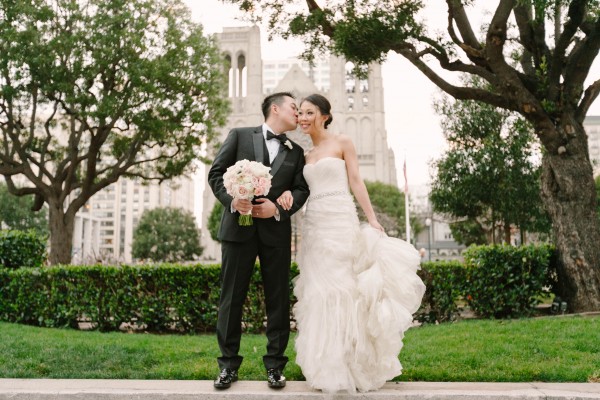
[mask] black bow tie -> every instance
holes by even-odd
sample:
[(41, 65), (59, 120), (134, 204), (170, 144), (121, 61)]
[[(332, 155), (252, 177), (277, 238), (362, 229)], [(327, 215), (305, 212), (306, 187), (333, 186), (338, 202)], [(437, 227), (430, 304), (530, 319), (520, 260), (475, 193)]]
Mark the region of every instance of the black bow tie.
[(267, 131), (267, 135), (266, 138), (267, 140), (274, 139), (278, 140), (281, 144), (286, 144), (284, 143), (288, 140), (285, 134), (282, 134), (276, 135), (272, 132), (271, 131)]

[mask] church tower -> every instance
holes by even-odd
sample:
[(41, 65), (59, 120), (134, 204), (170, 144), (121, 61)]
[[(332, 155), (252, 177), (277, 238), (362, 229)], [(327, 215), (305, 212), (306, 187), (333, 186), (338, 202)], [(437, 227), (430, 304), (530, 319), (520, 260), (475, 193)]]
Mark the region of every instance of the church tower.
[[(231, 111), (226, 125), (221, 132), (219, 143), (222, 143), (230, 130), (234, 127), (257, 126), (261, 125), (263, 121), (261, 106), (263, 98), (262, 81), (262, 60), (259, 28), (255, 26), (250, 27), (240, 27), (224, 28), (222, 33), (216, 35), (224, 59), (228, 84), (228, 96), (230, 101)], [(202, 210), (202, 238), (201, 243), (204, 248), (203, 257), (209, 259), (220, 260), (221, 252), (219, 244), (212, 240), (207, 225), (207, 221), (216, 201), (211, 189), (206, 184), (203, 195)], [(204, 181), (206, 183), (209, 166), (206, 166)], [(212, 158), (215, 154), (211, 154), (208, 158)]]
[(382, 182), (388, 184), (397, 185), (394, 153), (389, 147), (386, 134), (383, 94), (383, 83), (380, 63), (373, 63), (369, 65), (367, 78), (359, 79), (353, 73), (354, 65), (341, 57), (332, 56), (329, 61), (330, 73), (330, 89), (324, 94), (331, 101), (334, 120), (330, 129), (334, 132), (345, 134), (351, 138), (355, 146), (358, 155), (361, 177), (365, 180)]

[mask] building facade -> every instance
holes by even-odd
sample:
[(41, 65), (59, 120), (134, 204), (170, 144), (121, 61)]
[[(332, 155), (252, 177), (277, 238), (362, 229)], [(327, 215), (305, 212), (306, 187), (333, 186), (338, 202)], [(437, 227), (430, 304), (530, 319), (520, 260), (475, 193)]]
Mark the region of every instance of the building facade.
[[(328, 128), (330, 132), (346, 134), (351, 137), (357, 150), (360, 171), (363, 179), (397, 185), (394, 155), (388, 144), (384, 118), (383, 87), (380, 64), (371, 64), (367, 78), (359, 79), (354, 76), (352, 64), (339, 57), (331, 57), (325, 60), (320, 60), (313, 66), (300, 59), (262, 60), (259, 27), (245, 27), (225, 28), (217, 37), (226, 62), (232, 111), (226, 127), (222, 131), (221, 142), (232, 127), (259, 126), (263, 121), (261, 106), (263, 98), (268, 94), (281, 91), (291, 92), (299, 100), (312, 93), (320, 93), (327, 97), (332, 105), (333, 122)], [(202, 243), (205, 257), (210, 260), (220, 261), (220, 249), (218, 244), (211, 239), (206, 222), (216, 200), (208, 186), (203, 196), (202, 227)], [(309, 137), (298, 130), (287, 135), (307, 150), (312, 146)]]
[(96, 262), (111, 262), (130, 263), (134, 261), (131, 253), (134, 229), (144, 211), (160, 207), (169, 207), (180, 208), (193, 213), (194, 209), (194, 183), (192, 179), (185, 177), (180, 177), (174, 180), (164, 182), (160, 184), (151, 182), (147, 183), (137, 180), (122, 178), (113, 184), (96, 193), (90, 200), (89, 205), (92, 215), (99, 225), (99, 241), (97, 253), (89, 256), (96, 258)]
[(431, 189), (430, 185), (415, 185), (410, 187), (410, 197), (411, 201), (410, 208), (412, 213), (420, 222), (423, 228), (418, 234), (414, 235), (411, 241), (420, 252), (422, 256), (423, 261), (436, 261), (463, 260), (462, 253), (467, 247), (456, 242), (453, 237), (450, 227), (452, 221), (443, 215), (439, 214), (433, 212), (431, 203), (429, 199)]
[(600, 175), (600, 116), (587, 116), (584, 121), (583, 125), (586, 132), (588, 136), (588, 146), (590, 159), (594, 172), (594, 177)]
[(100, 221), (91, 211), (89, 203), (75, 215), (72, 248), (72, 256), (71, 263), (77, 265), (95, 263), (100, 252)]

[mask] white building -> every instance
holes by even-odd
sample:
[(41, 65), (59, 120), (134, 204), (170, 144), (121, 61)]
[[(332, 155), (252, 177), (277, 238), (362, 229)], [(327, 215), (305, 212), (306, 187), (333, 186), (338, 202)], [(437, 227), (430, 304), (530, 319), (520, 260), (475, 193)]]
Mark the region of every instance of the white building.
[(424, 261), (453, 260), (462, 260), (462, 253), (466, 248), (466, 246), (459, 244), (454, 240), (450, 227), (450, 221), (442, 215), (433, 213), (431, 204), (429, 200), (431, 189), (430, 185), (415, 185), (409, 187), (410, 203), (410, 208), (412, 215), (416, 216), (420, 223), (424, 226), (423, 230), (413, 237), (415, 247), (420, 250), (424, 249)]
[(330, 85), (330, 68), (328, 60), (316, 60), (314, 66), (310, 66), (308, 62), (304, 60), (292, 58), (287, 59), (271, 60), (263, 60), (263, 93), (268, 94), (273, 93), (280, 82), (293, 66), (297, 65), (311, 81), (314, 86), (322, 93), (329, 91)]
[(149, 183), (123, 178), (94, 195), (90, 201), (91, 213), (99, 222), (99, 249), (97, 255), (97, 261), (132, 263), (133, 259), (131, 255), (131, 249), (133, 238), (133, 232), (140, 218), (144, 211), (160, 207), (169, 207), (180, 208), (193, 213), (194, 207), (194, 185), (193, 180), (186, 177), (180, 177), (175, 180), (163, 182), (163, 184)]
[(590, 160), (591, 160), (594, 171), (594, 176), (600, 175), (600, 116), (587, 116), (584, 121), (583, 125), (586, 132), (588, 136), (588, 144)]
[(96, 263), (97, 257), (100, 253), (100, 221), (91, 211), (90, 203), (80, 210), (75, 216), (72, 249), (72, 258), (71, 263), (76, 265)]

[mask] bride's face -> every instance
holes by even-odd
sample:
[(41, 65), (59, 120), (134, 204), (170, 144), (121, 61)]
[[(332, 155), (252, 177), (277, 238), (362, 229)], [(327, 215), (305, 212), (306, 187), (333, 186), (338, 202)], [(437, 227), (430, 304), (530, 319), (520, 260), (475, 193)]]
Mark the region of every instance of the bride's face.
[(298, 114), (298, 124), (303, 132), (306, 134), (310, 134), (324, 129), (324, 124), (328, 117), (321, 114), (319, 108), (313, 104), (307, 101), (303, 101), (301, 105)]

